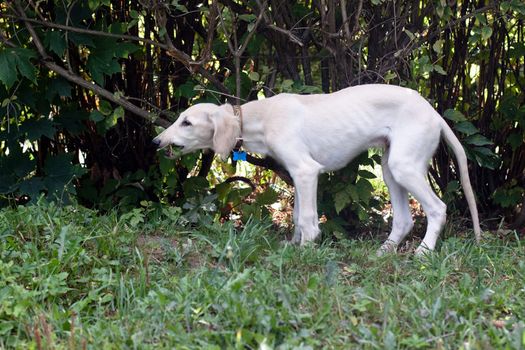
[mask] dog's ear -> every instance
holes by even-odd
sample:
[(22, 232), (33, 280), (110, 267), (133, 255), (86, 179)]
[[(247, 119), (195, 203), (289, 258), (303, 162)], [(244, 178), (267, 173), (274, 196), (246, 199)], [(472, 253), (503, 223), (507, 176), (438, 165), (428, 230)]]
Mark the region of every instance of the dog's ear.
[(213, 150), (220, 155), (223, 160), (226, 160), (234, 147), (240, 134), (240, 128), (239, 121), (233, 114), (233, 112), (229, 112), (226, 108), (221, 108), (210, 116), (214, 127), (213, 142)]

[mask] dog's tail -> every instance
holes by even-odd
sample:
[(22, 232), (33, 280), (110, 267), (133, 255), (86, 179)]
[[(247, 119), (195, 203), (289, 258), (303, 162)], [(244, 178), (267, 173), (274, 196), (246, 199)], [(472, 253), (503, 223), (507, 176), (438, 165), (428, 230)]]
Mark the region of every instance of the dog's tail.
[(452, 130), (445, 121), (444, 119), (440, 118), (442, 123), (442, 134), (446, 142), (452, 149), (456, 157), (459, 168), (460, 181), (466, 198), (472, 219), (476, 241), (479, 243), (481, 239), (481, 232), (477, 207), (473, 190), (470, 181), (467, 164), (467, 159), (464, 148)]

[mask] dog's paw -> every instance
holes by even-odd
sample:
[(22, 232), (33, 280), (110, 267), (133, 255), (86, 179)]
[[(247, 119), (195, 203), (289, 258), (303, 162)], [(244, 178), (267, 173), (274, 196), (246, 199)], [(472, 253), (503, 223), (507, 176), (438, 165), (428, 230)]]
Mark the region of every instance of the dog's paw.
[[(315, 242), (319, 237), (320, 234), (320, 230), (316, 229), (315, 230), (309, 231), (304, 231), (299, 233), (300, 240), (299, 244), (302, 246)], [(297, 236), (295, 234), (294, 238)]]
[(294, 235), (290, 241), (288, 241), (292, 244), (299, 245), (301, 244), (301, 235), (299, 234), (294, 234)]
[(397, 251), (397, 244), (392, 241), (388, 240), (386, 240), (376, 252), (376, 256), (380, 257), (389, 254), (395, 254)]
[(431, 249), (424, 244), (423, 243), (419, 245), (414, 254), (415, 254), (416, 257), (423, 257), (428, 255), (432, 253), (433, 251), (433, 249)]

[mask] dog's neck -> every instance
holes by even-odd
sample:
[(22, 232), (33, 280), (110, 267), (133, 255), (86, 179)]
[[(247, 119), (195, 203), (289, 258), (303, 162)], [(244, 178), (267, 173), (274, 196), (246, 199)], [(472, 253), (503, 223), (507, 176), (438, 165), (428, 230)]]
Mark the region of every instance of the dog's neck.
[[(255, 153), (263, 155), (267, 155), (269, 151), (264, 138), (264, 125), (263, 120), (264, 116), (260, 107), (261, 106), (256, 106), (263, 101), (251, 101), (241, 106), (242, 120), (242, 129), (239, 136), (243, 139), (243, 148), (249, 152)], [(235, 118), (241, 118), (240, 115)]]

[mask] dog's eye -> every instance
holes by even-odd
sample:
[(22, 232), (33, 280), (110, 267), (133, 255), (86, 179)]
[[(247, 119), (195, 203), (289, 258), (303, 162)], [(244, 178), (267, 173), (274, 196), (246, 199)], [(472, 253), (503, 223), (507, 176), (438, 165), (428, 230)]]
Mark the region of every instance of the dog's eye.
[(186, 119), (182, 121), (181, 126), (185, 127), (192, 126), (192, 123), (187, 120), (188, 119)]

